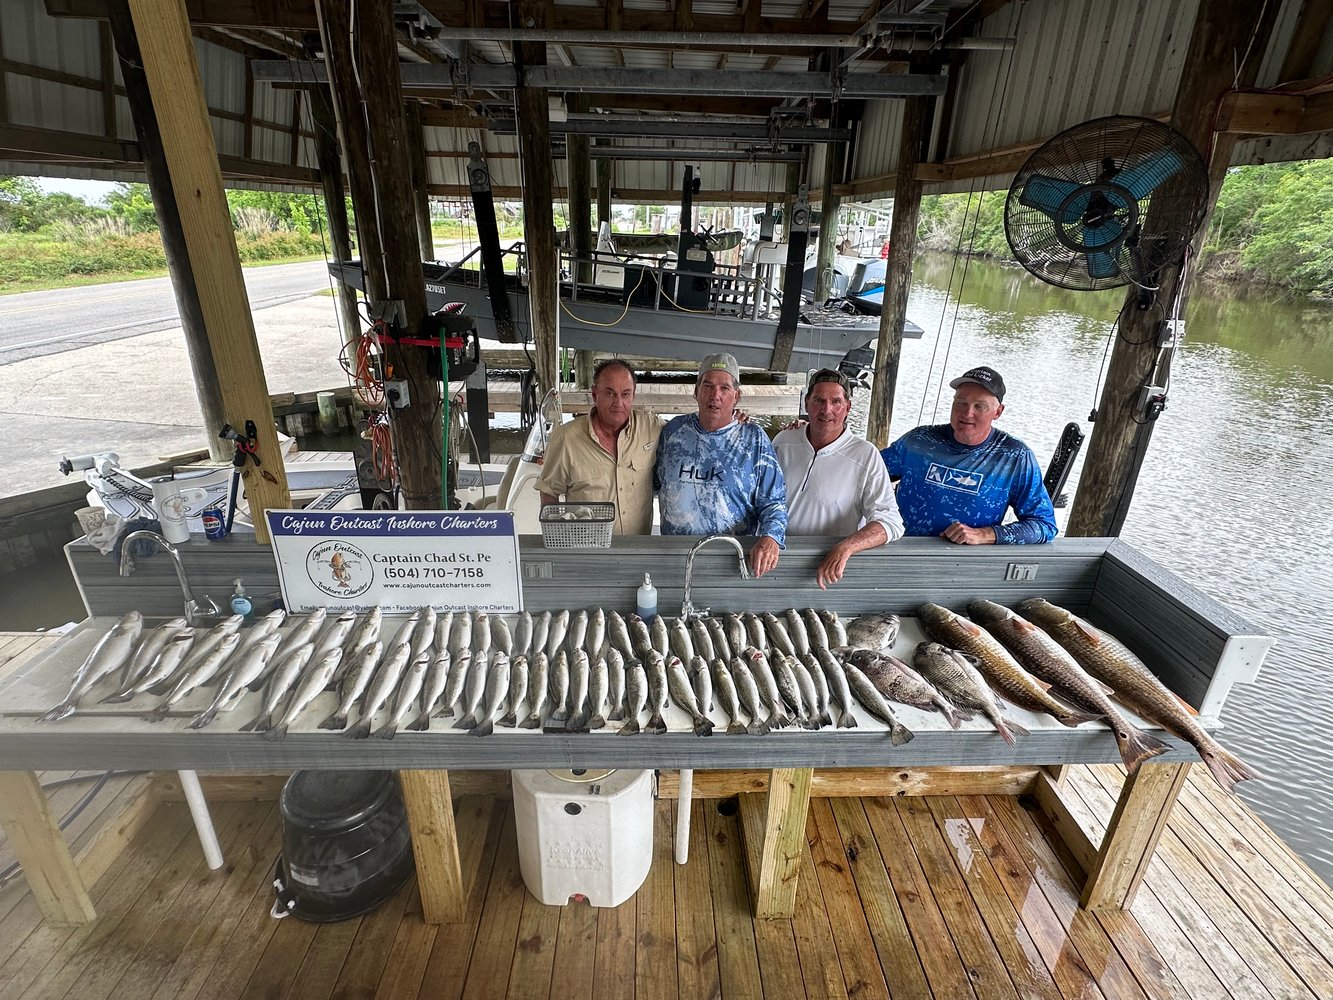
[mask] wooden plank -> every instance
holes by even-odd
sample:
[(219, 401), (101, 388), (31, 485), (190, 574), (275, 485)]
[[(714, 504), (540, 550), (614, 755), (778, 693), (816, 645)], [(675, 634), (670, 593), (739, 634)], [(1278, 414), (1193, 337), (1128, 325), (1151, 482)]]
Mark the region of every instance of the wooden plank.
[[(517, 934), (517, 943), (509, 976), (507, 997), (519, 1000), (544, 1000), (551, 994), (553, 969), (558, 931), (562, 920), (561, 908), (545, 905), (528, 892), (524, 892)], [(587, 961), (589, 952), (584, 952), (584, 961), (591, 972), (592, 963)]]
[[(632, 995), (634, 988), (634, 953), (633, 920), (629, 925), (632, 933), (620, 943), (620, 948), (604, 955), (601, 949), (600, 933), (603, 923), (601, 918), (614, 911), (600, 911), (586, 902), (576, 901), (555, 909), (560, 918), (554, 946), (555, 956), (550, 981), (550, 996), (554, 998), (598, 995), (601, 991), (593, 988), (594, 978), (600, 979), (604, 973), (618, 973), (623, 988), (619, 995)], [(636, 910), (632, 900), (616, 908), (614, 912)]]
[(336, 997), (368, 997), (375, 996), (387, 964), (391, 948), (408, 902), (415, 894), (410, 882), (396, 894), (362, 917), (354, 939), (332, 993)]
[(963, 998), (976, 995), (969, 975), (952, 941), (948, 926), (934, 899), (930, 884), (913, 849), (894, 802), (887, 799), (866, 799), (862, 805), (878, 852), (891, 876), (892, 888), (927, 980), (935, 996)]
[[(1041, 768), (1033, 766), (1011, 767), (961, 766), (922, 768), (818, 768), (813, 773), (810, 790), (811, 798), (842, 796), (858, 797), (924, 795), (1018, 795), (1030, 791)], [(746, 793), (760, 793), (768, 791), (770, 771), (766, 769), (737, 769), (733, 770), (695, 770), (692, 796), (703, 799), (725, 798)], [(658, 798), (676, 798), (679, 794), (679, 771), (661, 770), (658, 777)]]
[(45, 796), (34, 772), (0, 771), (0, 821), (10, 845), (23, 867), (24, 876), (46, 919), (52, 923), (72, 926), (91, 923), (96, 918), (93, 904), (57, 821), (52, 815)]
[[(1164, 907), (1190, 941), (1208, 943), (1201, 949), (1201, 956), (1219, 980), (1235, 997), (1247, 1000), (1266, 1000), (1271, 996), (1263, 980), (1247, 961), (1233, 939), (1233, 935), (1253, 934), (1253, 929), (1244, 921), (1237, 923), (1234, 909), (1219, 888), (1203, 883), (1186, 885), (1163, 857), (1154, 857), (1146, 880)], [(1103, 819), (1113, 808), (1113, 799), (1085, 768), (1074, 779), (1083, 807), (1083, 815), (1090, 828), (1100, 828)], [(1101, 911), (1097, 916), (1124, 911)]]
[[(1026, 882), (1031, 889), (1031, 877), (1012, 877), (1016, 862), (998, 839), (981, 837), (986, 817), (983, 799), (971, 799), (966, 805), (958, 799), (931, 798), (927, 803), (942, 834), (962, 857), (985, 858), (988, 863), (975, 862), (960, 866), (963, 876), (1021, 997), (1074, 996), (1091, 998), (1102, 995), (1085, 968), (1064, 958), (1070, 941), (1043, 897), (1036, 893), (1036, 903), (1007, 893), (1008, 885)], [(1145, 996), (1128, 974), (1117, 985), (1116, 1000)]]
[[(637, 904), (632, 900), (614, 908), (602, 909), (596, 915), (595, 939), (593, 946), (592, 978), (584, 992), (558, 992), (561, 983), (572, 980), (570, 975), (553, 979), (551, 996), (556, 1000), (565, 997), (583, 996), (612, 997), (634, 997), (636, 972), (634, 955), (637, 937)], [(583, 953), (565, 949), (566, 922), (578, 908), (566, 907), (561, 917), (561, 938), (557, 953), (557, 962), (570, 966), (582, 959)]]
[[(933, 992), (897, 898), (886, 861), (876, 848), (876, 840), (862, 802), (837, 799), (829, 802), (845, 851), (846, 863), (857, 888), (882, 969), (895, 998), (906, 997), (931, 998)], [(954, 996), (964, 997), (970, 994), (965, 991)]]
[[(226, 877), (209, 869), (197, 845), (187, 836), (176, 849), (177, 868), (165, 867), (117, 931), (93, 957), (88, 970), (79, 980), (77, 991), (80, 1000), (109, 996), (122, 1000), (148, 1000), (181, 953), (193, 931), (200, 913), (205, 912), (221, 890)], [(217, 817), (216, 832), (224, 853), (236, 849), (250, 838), (266, 809), (246, 811), (242, 809), (229, 810)]]
[(1035, 800), (1078, 865), (1078, 874), (1084, 882), (1097, 861), (1098, 845), (1081, 825), (1068, 804), (1061, 786), (1043, 775), (1036, 783), (1032, 793)]
[[(968, 855), (948, 840), (937, 827), (926, 799), (914, 799), (897, 802), (898, 812), (958, 951), (974, 983), (980, 983), (978, 994), (988, 997), (1017, 997), (1018, 993), (1006, 967), (1006, 958), (997, 950), (1001, 943), (993, 941), (987, 930), (985, 921), (968, 888), (968, 873), (973, 866), (989, 864), (984, 857)], [(963, 859), (955, 859), (956, 850), (965, 854)], [(1020, 976), (1023, 970), (1014, 969)]]
[(1089, 870), (1081, 901), (1084, 908), (1128, 908), (1142, 879), (1174, 803), (1188, 775), (1189, 764), (1147, 763), (1140, 767), (1134, 776), (1128, 778), (1120, 794), (1096, 859)]
[(674, 809), (670, 802), (655, 803), (653, 819), (653, 859), (648, 875), (633, 900), (636, 907), (635, 993), (638, 997), (677, 996), (676, 915), (674, 893), (674, 866), (673, 851)]
[[(180, 955), (153, 994), (153, 1000), (193, 1000), (211, 978), (218, 963), (229, 964), (231, 937), (252, 908), (263, 907), (266, 918), (271, 890), (268, 883), (279, 838), (280, 820), (277, 808), (260, 806), (244, 810), (243, 828), (252, 834), (248, 843), (238, 836), (241, 847), (230, 851), (223, 884), (211, 906), (203, 913)], [(165, 803), (162, 810), (184, 808)]]
[(473, 998), (488, 998), (495, 995), (497, 983), (507, 982), (515, 951), (518, 926), (526, 889), (522, 879), (519, 864), (516, 829), (511, 807), (506, 812), (493, 871), (478, 923), (472, 961), (468, 964), (462, 996)]
[(462, 919), (466, 908), (467, 880), (473, 874), (461, 871), (449, 776), (447, 771), (406, 770), (398, 772), (412, 837), (419, 887), (423, 904), (423, 918), (429, 923), (455, 922)]
[(424, 921), (420, 893), (409, 888), (404, 910), (388, 955), (383, 974), (375, 991), (376, 1000), (415, 1000), (428, 965), (438, 926)]
[(758, 856), (748, 847), (750, 884), (755, 904), (755, 916), (761, 919), (789, 919), (794, 911), (796, 890), (795, 881), (799, 873), (801, 846), (804, 841), (812, 772), (811, 768), (788, 768), (772, 770), (766, 802), (757, 796), (742, 796), (740, 818), (747, 844), (754, 840), (759, 846)]
[(721, 997), (721, 982), (717, 956), (718, 950), (717, 932), (713, 916), (713, 903), (709, 885), (709, 875), (706, 812), (714, 807), (710, 803), (696, 799), (691, 805), (688, 863), (682, 865), (673, 865), (676, 919), (677, 978), (680, 996), (704, 998)]
[[(1137, 896), (1133, 914), (1119, 910), (1092, 912), (1079, 908), (1077, 886), (1082, 884), (1082, 873), (1071, 870), (1071, 858), (1061, 854), (1059, 842), (1046, 836), (1014, 799), (994, 798), (985, 800), (984, 806), (991, 823), (982, 823), (981, 835), (989, 850), (1004, 850), (1015, 867), (996, 866), (1016, 903), (1022, 898), (1024, 914), (1044, 901), (1064, 929), (1068, 943), (1060, 960), (1082, 965), (1108, 999), (1115, 996), (1114, 989), (1124, 978), (1126, 965), (1148, 995), (1188, 998), (1195, 1000), (1228, 996), (1199, 954), (1191, 948), (1170, 916), (1162, 913), (1151, 887)], [(1143, 914), (1148, 914), (1156, 932), (1149, 935), (1139, 924)]]
[(838, 1000), (848, 996), (838, 956), (834, 933), (827, 911), (807, 838), (802, 854), (800, 875), (797, 881), (796, 909), (791, 923), (805, 988), (805, 996)]
[(159, 126), (193, 273), (227, 419), (235, 427), (253, 419), (258, 427), (258, 455), (267, 460), (261, 470), (247, 467), (242, 474), (259, 544), (268, 544), (268, 528), (261, 511), (290, 506), (290, 496), (280, 460), (276, 433), (269, 415), (268, 392), (236, 246), (184, 0), (128, 0)]
[[(1186, 827), (1170, 826), (1162, 838), (1163, 859), (1195, 893), (1200, 883), (1218, 887), (1231, 902), (1227, 909), (1240, 914), (1245, 922), (1237, 921), (1237, 948), (1268, 985), (1282, 990), (1285, 997), (1320, 996), (1333, 981), (1333, 974), (1327, 961), (1312, 949), (1284, 911), (1267, 899), (1225, 851), (1212, 849), (1198, 837), (1192, 837)], [(1114, 768), (1102, 766), (1088, 769), (1088, 773), (1097, 779), (1108, 794), (1113, 794), (1120, 776)], [(1251, 928), (1248, 934), (1244, 929), (1247, 923)]]
[(464, 918), (461, 922), (438, 925), (431, 953), (418, 995), (443, 1000), (456, 1000), (462, 993), (466, 977), (459, 970), (459, 956), (472, 954), (484, 901), (488, 894), (504, 822), (512, 823), (508, 804), (480, 798), (466, 798), (459, 801), (457, 816), (460, 857), (468, 869), (477, 873), (469, 888)]
[(54, 1000), (65, 995), (87, 967), (88, 958), (115, 930), (159, 872), (165, 862), (191, 833), (188, 810), (165, 806), (159, 812), (160, 819), (149, 836), (140, 842), (130, 861), (99, 901), (101, 907), (97, 921), (71, 930), (44, 923), (27, 941), (20, 961), (12, 962), (0, 977), (0, 996), (11, 997), (27, 996), (37, 1000)]
[(884, 971), (876, 958), (875, 943), (859, 898), (857, 887), (847, 864), (846, 849), (840, 838), (829, 800), (815, 800), (811, 805), (806, 835), (830, 922), (837, 929), (835, 939), (847, 994), (859, 998), (891, 996)]
[[(762, 996), (762, 984), (759, 969), (745, 862), (739, 854), (743, 844), (739, 821), (734, 812), (725, 814), (716, 808), (705, 808), (708, 842), (707, 861), (712, 892), (714, 917), (717, 935), (719, 976), (724, 997)], [(699, 858), (692, 863), (701, 863), (705, 859)]]
[(317, 929), (299, 974), (286, 1000), (329, 1000), (352, 953), (353, 947), (361, 926), (361, 918), (320, 925)]

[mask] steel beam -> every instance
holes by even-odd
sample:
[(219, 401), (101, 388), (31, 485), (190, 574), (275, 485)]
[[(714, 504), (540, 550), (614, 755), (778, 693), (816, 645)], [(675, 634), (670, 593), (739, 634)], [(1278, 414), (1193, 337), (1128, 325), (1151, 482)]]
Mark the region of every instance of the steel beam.
[(652, 160), (663, 161), (670, 160), (691, 162), (710, 161), (733, 162), (801, 162), (802, 154), (798, 151), (786, 151), (731, 149), (693, 149), (681, 147), (633, 147), (599, 146), (591, 149), (590, 153), (592, 160)]

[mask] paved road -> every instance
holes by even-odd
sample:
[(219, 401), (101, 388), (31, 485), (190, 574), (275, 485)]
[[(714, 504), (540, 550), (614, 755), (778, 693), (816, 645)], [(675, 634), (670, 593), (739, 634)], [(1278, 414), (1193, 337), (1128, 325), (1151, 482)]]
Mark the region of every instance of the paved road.
[[(175, 299), (168, 276), (80, 287), (0, 296), (0, 366), (180, 326)], [(328, 272), (323, 261), (243, 268), (252, 311), (305, 298), (330, 286)]]

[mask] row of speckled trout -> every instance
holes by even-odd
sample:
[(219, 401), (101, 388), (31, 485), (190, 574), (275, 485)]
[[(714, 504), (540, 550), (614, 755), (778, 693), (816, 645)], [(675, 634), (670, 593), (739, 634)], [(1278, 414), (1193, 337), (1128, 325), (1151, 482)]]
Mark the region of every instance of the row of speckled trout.
[(672, 703), (689, 715), (696, 735), (711, 735), (715, 705), (725, 713), (728, 733), (764, 734), (778, 728), (856, 727), (855, 704), (886, 724), (895, 746), (914, 738), (892, 713), (891, 701), (940, 712), (953, 728), (981, 713), (1010, 745), (1027, 730), (1003, 716), (994, 692), (1026, 710), (1047, 713), (1066, 726), (1104, 718), (1130, 771), (1168, 746), (1133, 726), (1109, 699), (1108, 694), (1195, 746), (1224, 788), (1256, 774), (1210, 737), (1140, 660), (1113, 637), (1042, 599), (1019, 605), (1041, 628), (1009, 609), (985, 600), (972, 601), (968, 619), (933, 603), (919, 608), (920, 623), (934, 641), (917, 645), (911, 666), (889, 653), (900, 631), (896, 614), (870, 614), (845, 622), (833, 610), (791, 609), (779, 615), (746, 613), (691, 620), (643, 619), (601, 609), (500, 615), (418, 609), (385, 642), (381, 609), (331, 616), (320, 608), (281, 631), (286, 615), (276, 610), (242, 633), (238, 615), (199, 635), (177, 618), (143, 634), (140, 612), (130, 612), (102, 637), (76, 673), (68, 695), (42, 719), (65, 718), (97, 683), (115, 675), (115, 690), (101, 701), (122, 703), (148, 691), (162, 698), (146, 719), (158, 721), (191, 692), (216, 683), (216, 697), (189, 725), (201, 729), (247, 690), (264, 690), (260, 712), (244, 728), (278, 740), (323, 691), (337, 690), (339, 704), (319, 725), (360, 739), (372, 734), (372, 720), (386, 712), (374, 735), (391, 740), (401, 726), (425, 731), (432, 717), (460, 717), (455, 726), (486, 736), (498, 726), (585, 731), (623, 720), (620, 733), (666, 732), (663, 712)]

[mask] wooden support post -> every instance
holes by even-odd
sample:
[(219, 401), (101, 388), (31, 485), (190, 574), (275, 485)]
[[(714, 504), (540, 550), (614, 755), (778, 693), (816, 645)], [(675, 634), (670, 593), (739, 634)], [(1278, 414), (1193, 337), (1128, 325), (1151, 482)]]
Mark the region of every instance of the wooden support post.
[(428, 188), (430, 183), (429, 169), (426, 154), (420, 102), (409, 100), (404, 107), (404, 126), (407, 142), (411, 186), (420, 251), (423, 260), (435, 260), (434, 240), (431, 219)]
[(821, 219), (819, 226), (815, 296), (815, 303), (823, 302), (832, 294), (839, 214), (841, 199), (835, 192), (834, 184), (841, 182), (845, 157), (846, 143), (834, 142), (827, 145), (820, 205)]
[(125, 0), (110, 0), (107, 5), (108, 27), (120, 64), (122, 77), (147, 177), (201, 412), (205, 439), (212, 460), (222, 462), (230, 459), (231, 443), (216, 436), (227, 420), (218, 373), (199, 301), (199, 295), (162, 143), (162, 139), (132, 21)]
[(0, 771), (0, 824), (23, 870), (34, 899), (49, 923), (65, 926), (91, 924), (97, 915), (57, 822), (51, 813), (37, 777), (33, 772)]
[(272, 416), (270, 400), (224, 190), (184, 0), (129, 0), (129, 7), (159, 127), (165, 138), (164, 152), (204, 322), (221, 389), (226, 422), (241, 427), (253, 419), (258, 429), (258, 455), (264, 463), (259, 469), (247, 465), (242, 475), (258, 542), (269, 543), (265, 510), (289, 507), (291, 501)]
[(923, 183), (916, 176), (916, 170), (927, 135), (932, 104), (932, 98), (916, 96), (904, 99), (890, 237), (890, 250), (886, 266), (885, 289), (876, 352), (875, 371), (869, 407), (867, 437), (878, 449), (888, 445), (911, 277)]
[[(328, 88), (318, 87), (309, 91), (309, 105), (315, 138), (315, 147), (324, 199), (330, 250), (336, 262), (345, 263), (353, 259), (351, 249), (345, 190), (337, 134), (337, 124)], [(356, 291), (344, 282), (338, 280), (335, 285), (344, 343), (355, 342), (364, 325), (357, 308)]]
[(797, 883), (804, 843), (806, 823), (813, 769), (809, 768), (772, 769), (767, 796), (748, 794), (740, 796), (740, 815), (756, 917), (762, 919), (789, 919), (794, 915)]
[[(535, 343), (537, 378), (542, 393), (559, 385), (559, 352), (557, 318), (558, 301), (558, 267), (554, 236), (552, 205), (553, 193), (549, 122), (548, 92), (545, 88), (531, 87), (520, 82), (515, 92), (519, 146), (524, 176), (523, 197), (526, 247), (529, 277), (528, 294), (532, 335)], [(525, 42), (514, 45), (521, 80), (525, 68), (546, 64), (545, 44)], [(545, 0), (519, 0), (518, 22), (532, 28), (545, 27)]]
[[(611, 222), (612, 202), (613, 172), (614, 161), (608, 158), (599, 158), (596, 162), (596, 181), (598, 214), (598, 225)], [(609, 146), (612, 142), (608, 139), (598, 139), (596, 144)]]
[[(345, 137), (352, 135), (350, 123), (360, 115), (366, 129), (373, 194), (369, 213), (353, 189), (360, 231), (377, 228), (382, 260), (362, 260), (368, 288), (375, 287), (368, 276), (382, 269), (381, 298), (371, 294), (371, 308), (402, 321), (394, 326), (399, 336), (415, 336), (426, 313), (425, 287), (408, 158), (408, 141), (403, 119), (403, 99), (392, 10), (389, 5), (361, 4), (355, 8), (355, 23), (349, 23), (345, 5), (329, 0), (318, 3), (336, 112)], [(412, 387), (410, 405), (391, 410), (395, 455), (404, 504), (409, 510), (441, 507), (441, 458), (437, 441), (440, 386), (429, 370), (432, 348), (384, 344), (384, 365)], [(356, 53), (351, 49), (349, 32), (356, 34)]]
[[(1138, 309), (1139, 288), (1129, 289), (1097, 410), (1097, 415), (1066, 532), (1071, 536), (1116, 536), (1127, 517), (1140, 467), (1152, 435), (1154, 421), (1144, 419), (1141, 390), (1147, 384), (1164, 385), (1171, 369), (1169, 351), (1158, 367), (1157, 324), (1173, 305), (1180, 287), (1181, 267), (1167, 265), (1158, 274), (1157, 308)], [(1234, 137), (1213, 135), (1214, 109), (1228, 90), (1253, 86), (1280, 4), (1255, 4), (1246, 0), (1217, 0), (1199, 7), (1169, 124), (1181, 132), (1209, 159), (1211, 187), (1207, 209), (1210, 215), (1233, 149)], [(1196, 236), (1196, 247), (1207, 227), (1207, 215)], [(1235, 60), (1248, 54), (1237, 73)]]
[[(590, 138), (584, 135), (568, 135), (567, 140), (568, 218), (569, 244), (573, 256), (579, 263), (571, 270), (576, 281), (591, 282), (594, 268), (587, 262), (593, 248), (592, 229)], [(594, 358), (593, 351), (579, 349), (575, 354), (576, 384), (581, 388), (590, 388)], [(586, 94), (572, 94), (567, 97), (569, 112), (584, 113), (589, 110), (589, 100)]]
[(1086, 909), (1128, 909), (1143, 878), (1170, 813), (1188, 777), (1190, 763), (1144, 763), (1134, 775), (1127, 777), (1099, 850), (1089, 870), (1079, 904)]
[(398, 772), (411, 832), (418, 882), (423, 908), (423, 920), (427, 923), (455, 923), (464, 920), (468, 887), (461, 869), (453, 804), (448, 772), (444, 770), (407, 770)]

